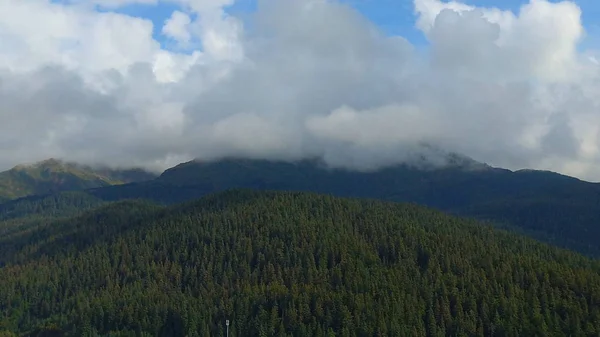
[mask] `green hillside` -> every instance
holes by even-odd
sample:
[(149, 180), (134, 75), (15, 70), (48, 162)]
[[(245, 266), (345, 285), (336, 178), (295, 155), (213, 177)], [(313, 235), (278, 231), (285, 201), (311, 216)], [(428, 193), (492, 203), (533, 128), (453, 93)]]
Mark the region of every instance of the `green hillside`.
[(55, 335), (86, 336), (108, 335), (119, 336), (224, 336), (224, 320), (231, 319), (230, 336), (597, 336), (600, 330), (600, 262), (467, 220), (460, 219), (418, 206), (304, 193), (234, 190), (211, 195), (197, 201), (164, 207), (141, 201), (126, 201), (108, 205), (20, 233), (1, 241), (0, 294), (0, 331), (25, 332), (51, 332)]
[[(0, 242), (8, 242), (38, 227), (52, 225), (55, 220), (69, 217), (77, 215), (106, 204), (103, 200), (99, 199), (81, 191), (70, 191), (43, 196), (38, 196), (14, 200), (0, 204)], [(2, 249), (6, 252), (8, 246), (4, 245)]]
[[(596, 238), (600, 237), (600, 184), (587, 182), (552, 172), (523, 170), (515, 172), (503, 169), (494, 168), (459, 157), (450, 165), (442, 168), (416, 167), (401, 165), (370, 172), (360, 172), (326, 168), (318, 162), (309, 160), (291, 163), (256, 160), (229, 159), (208, 163), (190, 162), (179, 165), (166, 171), (154, 180), (86, 189), (89, 198), (111, 201), (131, 199), (147, 199), (163, 204), (172, 204), (196, 199), (208, 194), (234, 188), (243, 188), (263, 190), (307, 191), (346, 197), (366, 197), (390, 201), (411, 202), (435, 208), (450, 213), (492, 222), (501, 227), (562, 247), (572, 249), (591, 256), (600, 257), (600, 247)], [(37, 207), (38, 197), (24, 198), (22, 206), (29, 201), (34, 202), (27, 207)]]
[(458, 164), (436, 169), (426, 169), (400, 165), (371, 172), (362, 172), (327, 169), (315, 161), (303, 161), (291, 163), (256, 160), (230, 159), (207, 163), (191, 162), (179, 165), (166, 171), (154, 181), (93, 189), (88, 192), (104, 200), (118, 200), (134, 198), (144, 198), (168, 204), (191, 200), (207, 194), (233, 188), (247, 188), (263, 190), (309, 191), (347, 197), (365, 197), (385, 200), (417, 203), (455, 214), (491, 221), (552, 244), (576, 250), (589, 255), (600, 256), (600, 247), (596, 238), (600, 237), (600, 184), (591, 183), (555, 173), (543, 171), (512, 171), (494, 168), (465, 160), (455, 160)]
[(31, 165), (19, 165), (7, 171), (0, 172), (0, 202), (30, 195), (45, 194), (68, 190), (82, 190), (95, 187), (99, 187), (153, 179), (154, 175), (139, 169), (125, 170), (96, 169), (72, 163), (68, 163), (54, 159), (50, 159)]

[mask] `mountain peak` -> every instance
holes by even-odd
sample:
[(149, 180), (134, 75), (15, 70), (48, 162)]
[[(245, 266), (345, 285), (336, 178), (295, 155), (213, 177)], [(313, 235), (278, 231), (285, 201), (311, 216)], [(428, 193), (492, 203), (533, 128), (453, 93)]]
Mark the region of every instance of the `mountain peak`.
[(34, 168), (40, 168), (45, 167), (43, 168), (49, 167), (47, 168), (54, 167), (62, 166), (65, 164), (62, 160), (54, 158), (49, 158), (44, 160), (32, 163), (27, 163), (19, 164), (13, 167), (12, 170), (24, 170)]
[(494, 168), (487, 164), (478, 161), (466, 155), (451, 151), (445, 150), (437, 146), (426, 143), (421, 144), (416, 152), (412, 154), (407, 161), (407, 165), (420, 169), (429, 170), (433, 170), (443, 168), (449, 168), (467, 171), (473, 171), (490, 169)]
[(54, 158), (51, 158), (44, 160), (33, 165), (37, 166), (46, 167), (50, 167), (63, 166), (65, 163), (61, 160)]
[(156, 176), (141, 169), (115, 170), (105, 168), (97, 169), (87, 166), (54, 158), (50, 158), (31, 164), (24, 164), (18, 165), (7, 171), (0, 172), (0, 199), (12, 199), (34, 194), (45, 194), (60, 191), (77, 190), (149, 180)]

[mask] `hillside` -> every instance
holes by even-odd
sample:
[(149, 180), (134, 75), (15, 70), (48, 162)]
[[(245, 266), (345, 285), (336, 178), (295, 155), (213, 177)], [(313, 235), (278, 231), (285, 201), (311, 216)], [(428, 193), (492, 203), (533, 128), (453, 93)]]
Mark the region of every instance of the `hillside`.
[(58, 335), (85, 336), (113, 332), (112, 336), (222, 336), (224, 319), (232, 320), (230, 336), (490, 336), (549, 336), (553, 335), (596, 336), (600, 330), (600, 263), (581, 256), (485, 226), (412, 205), (340, 198), (306, 193), (258, 192), (235, 190), (208, 196), (198, 201), (164, 208), (147, 203), (128, 201), (109, 205), (24, 234), (20, 239), (4, 240), (1, 259), (7, 264), (0, 269), (0, 304), (5, 317), (0, 320), (1, 329), (17, 332), (52, 330)]
[(133, 198), (144, 198), (167, 204), (198, 198), (206, 194), (233, 188), (247, 188), (263, 190), (309, 191), (347, 197), (365, 197), (393, 201), (412, 202), (432, 207), (455, 214), (489, 220), (547, 242), (595, 256), (600, 256), (600, 247), (596, 240), (600, 233), (600, 184), (590, 183), (552, 172), (524, 170), (515, 172), (471, 163), (426, 169), (401, 165), (371, 172), (360, 172), (337, 169), (328, 169), (314, 161), (303, 161), (295, 163), (230, 159), (207, 163), (191, 162), (182, 164), (166, 171), (158, 178), (149, 182), (93, 189), (88, 192), (104, 200), (119, 200)]
[[(184, 163), (165, 171), (159, 178), (148, 181), (87, 189), (83, 203), (90, 198), (105, 201), (115, 201), (129, 199), (147, 199), (163, 204), (173, 204), (199, 198), (207, 194), (234, 188), (245, 188), (263, 190), (308, 191), (346, 197), (364, 197), (392, 201), (411, 202), (435, 208), (453, 214), (472, 217), (492, 222), (501, 227), (559, 246), (593, 256), (600, 256), (600, 246), (596, 240), (600, 233), (600, 184), (586, 182), (570, 177), (551, 172), (526, 170), (516, 172), (492, 167), (459, 157), (453, 159), (453, 164), (441, 168), (400, 165), (370, 172), (360, 172), (326, 168), (318, 162), (309, 160), (293, 163), (252, 160), (230, 159), (207, 163), (195, 162)], [(39, 196), (20, 200), (20, 209), (39, 209)]]
[[(20, 237), (29, 231), (42, 226), (47, 226), (51, 224), (56, 220), (77, 215), (106, 204), (103, 200), (94, 197), (82, 191), (69, 191), (56, 194), (19, 199), (0, 204), (0, 242), (9, 242), (16, 237)], [(9, 246), (0, 244), (6, 252)]]
[(19, 165), (7, 171), (0, 172), (0, 202), (30, 195), (46, 194), (60, 191), (73, 190), (82, 190), (90, 188), (128, 183), (153, 179), (156, 176), (140, 169), (122, 170), (113, 170), (105, 168), (95, 169), (85, 166), (53, 159), (49, 159), (30, 165)]

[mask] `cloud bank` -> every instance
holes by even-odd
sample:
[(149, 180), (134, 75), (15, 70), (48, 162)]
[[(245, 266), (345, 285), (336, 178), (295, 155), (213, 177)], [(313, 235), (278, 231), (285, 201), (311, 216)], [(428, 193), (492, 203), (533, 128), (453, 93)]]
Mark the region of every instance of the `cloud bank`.
[(168, 0), (180, 8), (158, 29), (173, 46), (165, 50), (153, 36), (153, 22), (110, 10), (134, 2), (154, 5), (160, 0), (75, 0), (59, 3), (42, 0), (0, 0), (0, 169), (53, 156), (88, 164), (104, 163), (116, 166), (139, 166), (159, 170), (193, 158), (210, 159), (226, 156), (293, 160), (308, 157), (323, 157), (330, 165), (358, 168), (372, 168), (406, 161), (425, 142), (501, 167), (547, 169), (600, 181), (600, 68), (594, 50), (581, 50), (580, 43), (585, 36), (580, 9), (573, 3), (532, 0), (515, 13), (492, 8), (477, 8), (460, 3), (435, 0), (413, 0), (417, 26), (427, 38), (428, 46), (417, 48), (402, 36), (388, 36), (350, 6), (331, 0), (258, 0), (258, 9), (245, 22), (224, 11), (234, 0)]

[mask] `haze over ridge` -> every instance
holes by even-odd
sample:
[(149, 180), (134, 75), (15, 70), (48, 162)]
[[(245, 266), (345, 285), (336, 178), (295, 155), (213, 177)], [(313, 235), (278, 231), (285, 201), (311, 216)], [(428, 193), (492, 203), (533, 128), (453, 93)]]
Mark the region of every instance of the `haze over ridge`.
[[(180, 7), (162, 27), (153, 27), (149, 20), (116, 12), (117, 8), (133, 2), (155, 4), (152, 0), (76, 0), (70, 1), (8, 0), (0, 2), (0, 169), (6, 169), (20, 163), (55, 157), (85, 163), (102, 163), (118, 166), (139, 166), (160, 170), (195, 157), (205, 159), (229, 156), (275, 159), (322, 157), (331, 165), (366, 168), (397, 163), (413, 158), (423, 142), (466, 155), (497, 167), (548, 169), (592, 180), (600, 180), (599, 134), (600, 74), (595, 50), (583, 50), (580, 45), (586, 33), (581, 21), (581, 9), (574, 3), (533, 0), (514, 12), (435, 0), (415, 0), (413, 4), (418, 27), (428, 39), (427, 47), (417, 47), (401, 36), (390, 36), (348, 4), (322, 0), (262, 0), (246, 22), (224, 11), (234, 0), (170, 0)], [(168, 49), (153, 37), (153, 29), (160, 29), (172, 42)]]

